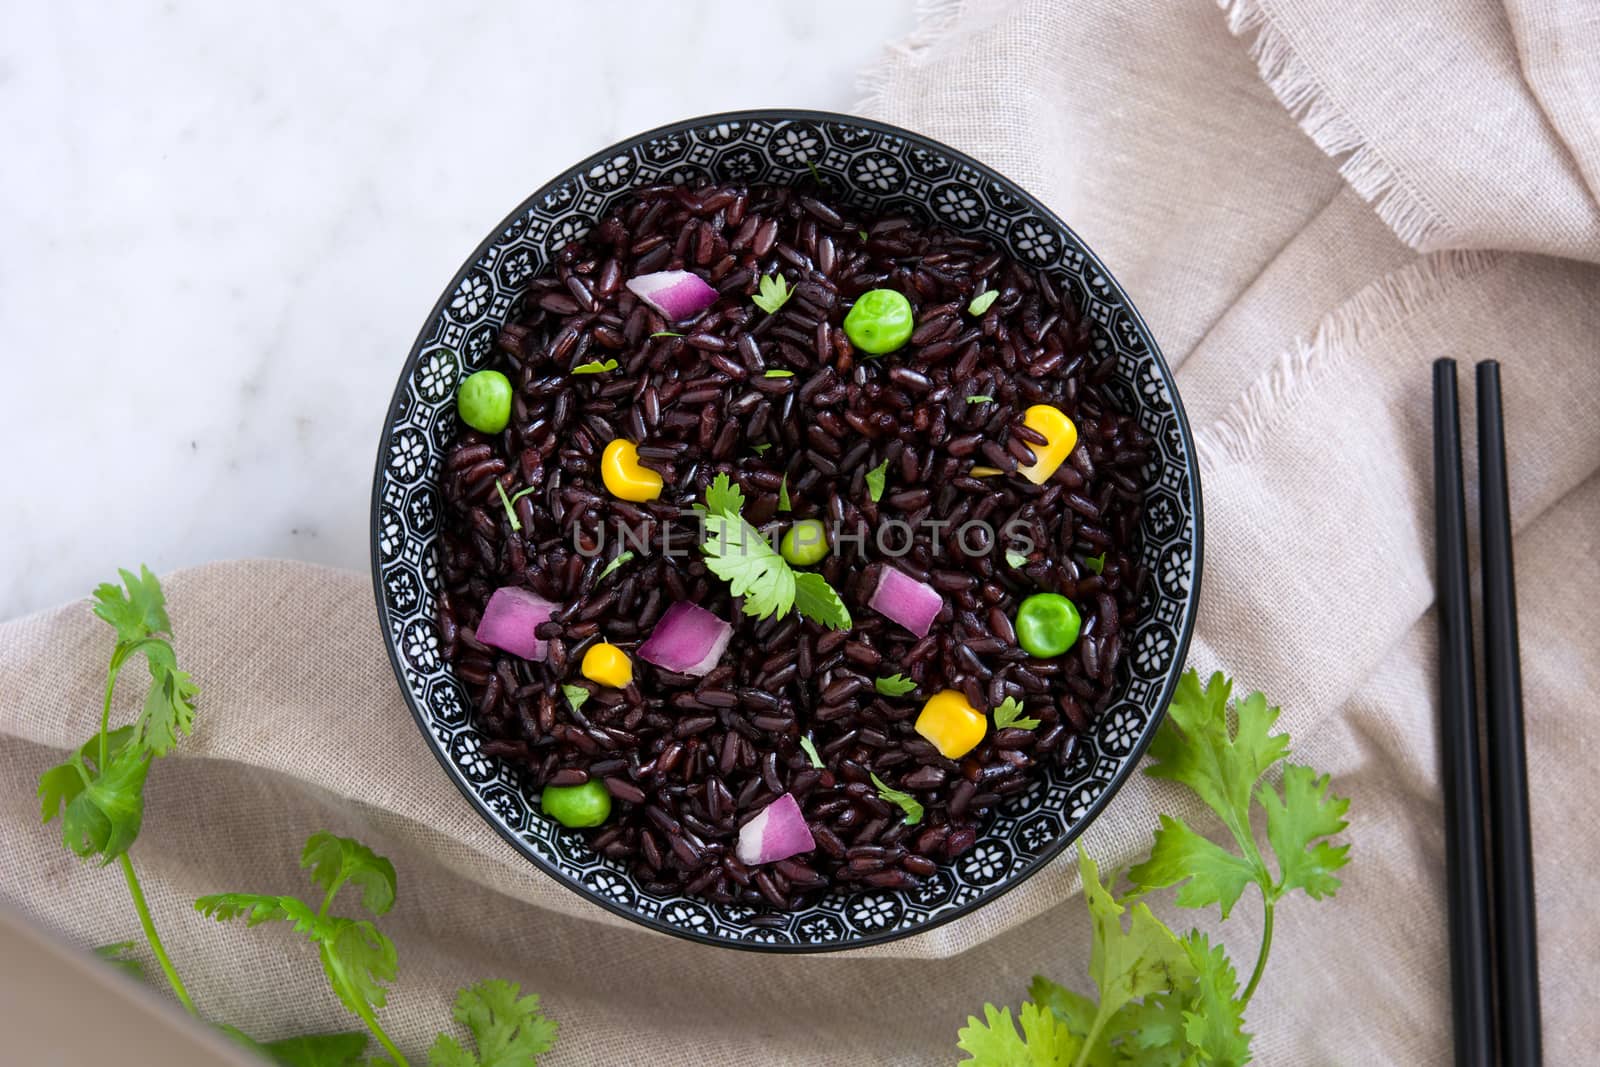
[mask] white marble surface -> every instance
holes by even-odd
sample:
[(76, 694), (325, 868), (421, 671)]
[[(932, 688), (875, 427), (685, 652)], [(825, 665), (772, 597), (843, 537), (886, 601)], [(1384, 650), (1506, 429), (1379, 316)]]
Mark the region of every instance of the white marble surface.
[(744, 106), (785, 105), (847, 110), (857, 101), (856, 74), (913, 26), (912, 0), (769, 2), (395, 3), (207, 5), (190, 0), (109, 5), (73, 1), (12, 6), (0, 42), (0, 357), (6, 403), (0, 442), (0, 619), (81, 596), (118, 567), (146, 562), (159, 571), (218, 558), (273, 555), (365, 569), (370, 478), (385, 405), (417, 328), (458, 263), (511, 207), (561, 168), (621, 137), (675, 119)]

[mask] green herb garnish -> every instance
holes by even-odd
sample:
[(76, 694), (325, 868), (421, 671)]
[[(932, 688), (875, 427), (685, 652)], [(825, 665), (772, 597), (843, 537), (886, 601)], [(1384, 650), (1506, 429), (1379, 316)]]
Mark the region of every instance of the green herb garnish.
[(868, 231), (864, 229), (859, 229), (857, 232), (862, 243), (868, 242), (869, 238)]
[(820, 186), (826, 186), (819, 171), (814, 162), (809, 159), (805, 161), (814, 181)]
[(1026, 565), (1029, 561), (1026, 554), (1010, 550), (1005, 552), (1005, 559), (1008, 565), (1015, 569), (1020, 569)]
[(792, 503), (787, 488), (787, 475), (785, 474), (781, 480), (778, 503), (777, 507), (780, 512), (788, 512), (792, 510)]
[(771, 276), (763, 276), (758, 283), (758, 293), (751, 298), (754, 304), (770, 314), (776, 313), (787, 301), (793, 292), (783, 275), (776, 273)]
[(806, 754), (813, 767), (820, 769), (824, 767), (823, 761), (814, 743), (809, 736), (802, 736), (799, 741), (800, 746)]
[(881, 676), (875, 679), (874, 685), (877, 692), (885, 696), (894, 697), (904, 696), (916, 688), (916, 683), (899, 673), (887, 676)]
[(1006, 728), (1035, 729), (1042, 723), (1038, 718), (1023, 717), (1024, 706), (1015, 697), (1007, 697), (994, 710), (994, 722), (997, 730)]
[(885, 489), (887, 469), (889, 461), (885, 460), (867, 472), (865, 476), (865, 480), (870, 498), (874, 502), (879, 502)]
[(744, 598), (744, 613), (760, 618), (785, 615), (792, 609), (831, 629), (848, 629), (853, 621), (841, 598), (820, 573), (795, 571), (763, 534), (740, 516), (745, 497), (725, 473), (719, 473), (706, 492), (704, 521), (708, 538), (702, 546), (709, 570), (729, 583), (732, 594)]
[(562, 684), (561, 690), (574, 711), (580, 710), (582, 706), (592, 695), (586, 687), (574, 684)]
[(764, 455), (766, 451), (772, 447), (771, 442), (764, 442), (752, 446), (752, 450), (758, 455)]
[(770, 379), (777, 379), (792, 378), (794, 374), (793, 370), (781, 369), (769, 369), (764, 372), (764, 377)]
[(96, 947), (91, 950), (95, 956), (127, 976), (142, 981), (145, 977), (143, 967), (140, 961), (132, 955), (137, 943), (130, 940)]
[(1102, 575), (1105, 564), (1105, 553), (1103, 552), (1096, 556), (1089, 557), (1084, 561), (1087, 568), (1097, 575)]
[(516, 501), (536, 491), (536, 487), (530, 487), (508, 496), (502, 484), (496, 478), (495, 485), (513, 532), (520, 532), (523, 527), (514, 509), (514, 505)]
[(969, 314), (975, 317), (983, 315), (995, 302), (998, 298), (999, 290), (989, 290), (975, 296), (969, 304), (968, 309)]
[(648, 338), (681, 338), (685, 335), (679, 332), (667, 330), (652, 332)]
[(603, 361), (590, 361), (574, 367), (569, 373), (573, 375), (606, 373), (619, 367), (618, 359), (610, 358)]
[(900, 807), (905, 813), (904, 824), (915, 825), (922, 820), (924, 813), (924, 806), (909, 794), (892, 788), (882, 781), (875, 773), (871, 773), (870, 778), (881, 798)]
[(522, 996), (519, 984), (500, 980), (486, 980), (458, 991), (452, 1015), (472, 1033), (476, 1052), (468, 1052), (451, 1035), (439, 1034), (429, 1052), (429, 1064), (433, 1067), (514, 1067), (535, 1064), (537, 1055), (548, 1052), (554, 1045), (558, 1025), (543, 1016), (538, 995)]
[(636, 553), (631, 550), (625, 550), (617, 555), (597, 576), (596, 580), (597, 584), (624, 565), (636, 557)]
[[(1216, 814), (1235, 847), (1221, 846), (1177, 818), (1162, 814), (1150, 858), (1129, 870), (1132, 892), (1120, 898), (1101, 882), (1096, 864), (1079, 847), (1079, 865), (1094, 929), (1089, 972), (1099, 992), (1098, 1001), (1036, 976), (1019, 1014), (1023, 1032), (1018, 1035), (1009, 1010), (986, 1005), (984, 1021), (969, 1017), (957, 1044), (972, 1057), (962, 1062), (990, 1067), (1027, 1063), (1145, 1067), (1183, 1063), (1244, 1064), (1250, 1057), (1250, 1035), (1244, 1031), (1244, 1011), (1261, 981), (1271, 947), (1274, 907), (1296, 889), (1317, 900), (1334, 894), (1341, 884), (1335, 873), (1348, 862), (1348, 846), (1328, 840), (1345, 829), (1349, 801), (1330, 793), (1328, 776), (1289, 761), (1289, 737), (1271, 732), (1280, 714), (1258, 692), (1231, 702), (1232, 683), (1217, 673), (1202, 687), (1196, 671), (1186, 671), (1150, 751), (1154, 761), (1145, 773), (1185, 785)], [(1189, 908), (1218, 906), (1224, 919), (1252, 883), (1261, 891), (1264, 904), (1263, 931), (1253, 972), (1241, 993), (1236, 970), (1223, 948), (1196, 930), (1181, 938), (1157, 919), (1141, 896), (1176, 885), (1176, 905)], [(1276, 870), (1250, 828), (1258, 809)]]
[[(118, 862), (146, 939), (175, 996), (192, 1015), (198, 1013), (155, 928), (128, 851), (140, 832), (144, 808), (143, 790), (153, 759), (169, 754), (193, 726), (198, 691), (189, 674), (178, 667), (171, 639), (172, 629), (159, 580), (143, 565), (138, 575), (120, 570), (123, 588), (106, 582), (95, 589), (93, 613), (114, 628), (117, 638), (109, 663), (99, 730), (63, 762), (41, 774), (37, 790), (43, 823), (60, 817), (63, 845), (82, 858), (97, 857), (102, 865)], [(134, 723), (112, 730), (109, 721), (116, 683), (123, 668), (138, 655), (145, 660), (151, 677), (140, 714)]]
[(966, 398), (967, 404), (973, 404), (992, 403), (994, 398), (988, 395), (971, 395)]

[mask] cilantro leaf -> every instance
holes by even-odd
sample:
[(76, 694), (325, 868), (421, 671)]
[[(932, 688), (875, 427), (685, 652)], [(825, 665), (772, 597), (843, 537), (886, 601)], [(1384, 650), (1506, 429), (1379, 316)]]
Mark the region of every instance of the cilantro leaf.
[(1267, 815), (1267, 835), (1279, 865), (1280, 879), (1275, 889), (1275, 896), (1300, 888), (1315, 900), (1333, 895), (1342, 882), (1331, 873), (1348, 863), (1348, 844), (1336, 846), (1318, 839), (1338, 833), (1348, 826), (1344, 818), (1349, 806), (1349, 800), (1329, 793), (1329, 776), (1318, 777), (1312, 768), (1289, 764), (1284, 771), (1281, 794), (1272, 786), (1263, 782), (1257, 796)]
[(597, 584), (624, 565), (636, 557), (636, 553), (631, 550), (625, 550), (619, 554), (598, 573), (596, 580)]
[(727, 473), (719, 473), (708, 487), (705, 494), (705, 504), (707, 512), (711, 514), (720, 514), (737, 517), (742, 511), (745, 501), (740, 487), (732, 481)]
[(1227, 1067), (1241, 1067), (1250, 1060), (1250, 1035), (1243, 1032), (1243, 1005), (1236, 997), (1238, 986), (1235, 970), (1221, 945), (1212, 946), (1205, 934), (1195, 931), (1183, 940), (1183, 944), (1194, 975), (1193, 980), (1185, 984), (1186, 1008), (1183, 1012), (1184, 1036), (1189, 1046), (1200, 1053), (1201, 1062)]
[(1025, 707), (1014, 697), (1008, 697), (994, 709), (994, 720), (996, 729), (1012, 728), (1035, 729), (1042, 723), (1040, 719), (1022, 716)]
[(792, 510), (792, 504), (790, 496), (787, 489), (787, 473), (781, 479), (778, 504), (778, 511), (783, 512), (788, 512)]
[[(62, 818), (63, 843), (80, 857), (100, 856), (102, 866), (124, 854), (132, 844), (141, 829), (143, 810), (142, 792), (151, 762), (150, 754), (132, 741), (132, 728), (122, 728), (130, 731), (123, 736), (124, 743), (108, 750), (106, 765), (98, 768), (80, 753), (77, 766), (86, 770), (88, 781), (66, 802)], [(84, 748), (99, 745), (98, 737)]]
[(910, 826), (921, 822), (924, 815), (924, 806), (908, 793), (891, 788), (874, 773), (870, 773), (870, 778), (881, 798), (900, 807), (905, 813), (905, 823)]
[(103, 583), (93, 591), (95, 602), (93, 613), (116, 629), (120, 643), (131, 643), (156, 633), (170, 633), (171, 625), (165, 609), (164, 595), (158, 580), (145, 565), (141, 565), (138, 577), (125, 569), (118, 570), (127, 592), (110, 583)]
[(326, 976), (333, 991), (349, 1011), (366, 1021), (374, 1009), (385, 1006), (387, 991), (385, 984), (395, 979), (397, 959), (394, 946), (370, 921), (323, 914), (296, 897), (241, 893), (225, 893), (201, 897), (194, 903), (197, 911), (221, 922), (243, 916), (251, 927), (267, 922), (284, 921), (317, 945)]
[(707, 557), (707, 568), (729, 583), (732, 595), (744, 597), (744, 613), (760, 618), (786, 614), (794, 605), (796, 590), (795, 573), (761, 533), (737, 515), (713, 512), (705, 519), (708, 538), (701, 548)]
[(981, 316), (992, 306), (999, 296), (999, 290), (989, 290), (975, 296), (968, 305), (968, 313), (975, 317)]
[(127, 976), (140, 980), (145, 979), (142, 964), (132, 953), (137, 943), (131, 940), (96, 947), (92, 949), (94, 955)]
[(812, 766), (819, 769), (824, 767), (824, 763), (814, 743), (809, 736), (803, 736), (799, 740), (799, 745), (806, 754)]
[(1280, 711), (1267, 705), (1261, 694), (1254, 693), (1236, 705), (1237, 725), (1231, 729), (1227, 708), (1232, 683), (1217, 672), (1202, 690), (1197, 672), (1191, 670), (1182, 675), (1165, 722), (1150, 747), (1155, 764), (1145, 769), (1149, 776), (1171, 780), (1187, 786), (1215, 811), (1247, 851), (1251, 840), (1249, 815), (1251, 798), (1257, 781), (1268, 767), (1288, 755), (1288, 736), (1270, 733)]
[(1162, 814), (1149, 859), (1129, 870), (1129, 877), (1137, 885), (1149, 888), (1163, 888), (1182, 883), (1175, 902), (1181, 907), (1200, 908), (1220, 903), (1222, 917), (1226, 918), (1246, 887), (1257, 880), (1257, 868), (1245, 857), (1223, 848), (1194, 831), (1183, 820)]
[(1099, 575), (1103, 574), (1106, 554), (1103, 552), (1096, 556), (1087, 557), (1085, 561), (1086, 567), (1095, 574)]
[(752, 450), (758, 455), (764, 455), (765, 452), (772, 447), (770, 442), (764, 442), (752, 445)]
[(616, 369), (619, 365), (618, 359), (610, 358), (603, 361), (589, 361), (572, 368), (569, 373), (573, 375), (605, 373)]
[(171, 645), (165, 640), (147, 639), (139, 648), (146, 657), (152, 680), (140, 715), (135, 724), (135, 743), (157, 756), (164, 756), (174, 749), (180, 736), (187, 736), (192, 730), (198, 687), (193, 684), (191, 675), (179, 669)]
[(361, 1032), (342, 1032), (310, 1035), (254, 1045), (254, 1049), (283, 1067), (352, 1067), (359, 1063), (369, 1041), (368, 1034)]
[(575, 711), (580, 709), (585, 702), (592, 696), (591, 692), (584, 686), (573, 684), (563, 684), (561, 688), (570, 705)]
[(329, 901), (346, 882), (362, 888), (362, 906), (375, 915), (385, 914), (393, 905), (396, 893), (396, 873), (392, 863), (356, 840), (319, 831), (308, 839), (302, 853), (301, 867), (309, 870), (312, 882), (324, 890)]
[(777, 379), (790, 378), (794, 377), (794, 371), (785, 369), (769, 369), (764, 372), (764, 377), (770, 379)]
[(838, 593), (819, 572), (797, 571), (793, 573), (794, 593), (794, 607), (801, 614), (829, 629), (846, 630), (852, 626), (853, 620), (847, 607)]
[(1026, 554), (1009, 550), (1005, 552), (1005, 559), (1008, 565), (1016, 570), (1026, 566), (1029, 560)]
[(868, 471), (865, 476), (865, 480), (871, 500), (875, 502), (880, 500), (885, 489), (887, 469), (889, 461), (885, 460)]
[(769, 314), (774, 314), (787, 302), (793, 291), (789, 286), (786, 279), (779, 273), (769, 276), (763, 276), (758, 283), (759, 293), (752, 297), (752, 302)]
[[(67, 760), (43, 773), (36, 791), (41, 801), (41, 822), (47, 824), (60, 813), (62, 807), (68, 804), (82, 792), (88, 779), (92, 777), (99, 749), (99, 736), (97, 733), (70, 755)], [(133, 734), (133, 726), (125, 726), (109, 732), (106, 736), (108, 757), (113, 757), (127, 745)]]
[(986, 1004), (984, 1022), (970, 1016), (958, 1035), (958, 1047), (969, 1054), (969, 1058), (959, 1062), (977, 1067), (1072, 1067), (1078, 1060), (1082, 1047), (1081, 1039), (1050, 1011), (1026, 1001), (1019, 1010), (1022, 1033), (1018, 1034), (1008, 1008), (997, 1009), (991, 1004)]
[(468, 1051), (450, 1035), (440, 1034), (429, 1052), (430, 1067), (535, 1067), (538, 1055), (550, 1051), (555, 1041), (557, 1024), (541, 1014), (538, 995), (521, 996), (519, 984), (496, 980), (485, 980), (458, 992), (452, 1016), (473, 1034), (477, 1054)]
[(987, 403), (992, 403), (995, 399), (989, 395), (975, 394), (967, 396), (966, 401), (969, 405)]
[[(1090, 976), (1099, 991), (1100, 1001), (1087, 1038), (1092, 1042), (1116, 1013), (1131, 1001), (1168, 990), (1193, 971), (1179, 938), (1155, 917), (1146, 903), (1140, 902), (1124, 908), (1100, 881), (1096, 864), (1079, 845), (1079, 865), (1086, 900), (1093, 920), (1093, 940), (1090, 963)], [(1128, 914), (1130, 925), (1124, 929), (1123, 913)]]
[(874, 686), (877, 692), (885, 696), (894, 697), (903, 696), (913, 691), (916, 687), (916, 683), (899, 673), (886, 676), (881, 676), (875, 679)]

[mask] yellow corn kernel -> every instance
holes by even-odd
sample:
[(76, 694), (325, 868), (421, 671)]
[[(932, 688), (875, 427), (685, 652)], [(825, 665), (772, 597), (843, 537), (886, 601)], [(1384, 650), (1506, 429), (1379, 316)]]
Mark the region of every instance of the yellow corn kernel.
[(617, 437), (605, 446), (601, 461), (602, 478), (608, 490), (619, 499), (635, 502), (644, 502), (656, 499), (662, 493), (663, 479), (659, 473), (640, 465), (637, 448), (633, 442)]
[(987, 720), (985, 715), (971, 706), (961, 691), (946, 689), (929, 698), (916, 720), (915, 731), (934, 746), (945, 757), (951, 759), (959, 758), (977, 746), (986, 733)]
[(1035, 484), (1045, 484), (1068, 457), (1077, 443), (1078, 433), (1075, 425), (1062, 411), (1050, 405), (1040, 404), (1029, 407), (1025, 412), (1023, 424), (1046, 437), (1048, 443), (1044, 445), (1029, 444), (1037, 460), (1032, 464), (1019, 466), (1018, 472)]
[(632, 663), (626, 653), (616, 646), (603, 642), (591, 647), (584, 655), (580, 669), (584, 677), (601, 685), (616, 688), (625, 688), (633, 679)]

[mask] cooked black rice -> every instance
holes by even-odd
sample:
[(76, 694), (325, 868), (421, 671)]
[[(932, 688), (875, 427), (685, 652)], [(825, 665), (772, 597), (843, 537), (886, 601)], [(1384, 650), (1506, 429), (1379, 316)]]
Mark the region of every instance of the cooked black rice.
[[(723, 186), (646, 188), (557, 256), (552, 271), (530, 281), (518, 315), (499, 332), (495, 362), (517, 387), (510, 427), (493, 437), (465, 429), (445, 460), (439, 616), (445, 655), (471, 693), (489, 753), (525, 767), (531, 789), (601, 779), (616, 801), (610, 820), (587, 834), (595, 851), (629, 865), (646, 888), (787, 909), (830, 886), (909, 887), (974, 845), (994, 808), (1049, 764), (1071, 761), (1076, 740), (1108, 702), (1146, 573), (1134, 549), (1151, 439), (1105, 393), (1114, 357), (1099, 354), (1072, 298), (986, 242), (901, 217), (873, 218), (792, 188)], [(699, 500), (718, 471), (733, 475), (747, 496), (746, 518), (758, 526), (773, 520), (785, 475), (795, 513), (867, 532), (863, 551), (848, 547), (819, 566), (855, 616), (850, 632), (831, 632), (795, 615), (758, 621), (744, 615), (688, 543), (679, 509)], [(635, 658), (635, 682), (622, 692), (585, 683), (577, 672), (584, 650), (603, 638), (632, 652), (673, 601), (698, 602), (737, 626), (721, 665), (700, 680), (669, 674)], [(916, 540), (896, 566), (940, 589), (947, 606), (921, 641), (865, 606), (882, 554), (871, 532), (890, 517), (909, 521)], [(961, 760), (946, 760), (911, 728), (923, 700), (948, 686), (982, 709), (1016, 696), (1041, 726), (995, 731)], [(565, 606), (539, 633), (549, 640), (546, 663), (531, 663), (480, 644), (473, 632), (491, 592), (515, 583)], [(733, 855), (738, 826), (785, 790), (796, 795), (818, 843), (813, 853), (752, 869)], [(908, 346), (880, 359), (855, 353), (840, 324), (858, 294), (882, 286), (909, 297), (918, 323)], [(1071, 596), (1084, 617), (1080, 641), (1063, 657), (1038, 661), (1017, 647), (1010, 621), (1021, 598), (1043, 589)], [(1024, 408), (1040, 401), (1060, 406), (1079, 426), (1081, 444), (1047, 484), (968, 474), (974, 463), (1012, 472), (1040, 439), (1020, 423)], [(722, 297), (689, 322), (668, 323), (624, 288), (628, 277), (676, 267), (700, 273)], [(625, 435), (666, 482), (660, 500), (639, 505), (612, 498), (599, 478), (598, 456), (615, 435)], [(1022, 568), (1008, 566), (1003, 539), (955, 532), (971, 518), (998, 530), (1018, 519), (1037, 546)], [(759, 278), (777, 271), (793, 282), (793, 297), (772, 316), (750, 302)], [(927, 814), (914, 827), (873, 788), (868, 772), (920, 799)], [(600, 581), (598, 575), (615, 553), (618, 521), (650, 548)], [(903, 698), (879, 697), (873, 680), (896, 672), (919, 688)], [(523, 528), (515, 533), (493, 483), (511, 493), (535, 487), (514, 506)], [(887, 459), (887, 492), (871, 501), (864, 474)], [(570, 376), (573, 366), (614, 357), (621, 365), (609, 374)], [(966, 311), (974, 294), (998, 288), (999, 299), (978, 319)], [(585, 684), (594, 696), (575, 710), (560, 685)], [(809, 733), (827, 765), (815, 770), (797, 742)], [(1081, 561), (1104, 553), (1100, 575)], [(923, 519), (945, 520), (937, 538)], [(669, 526), (676, 558), (662, 551)]]

